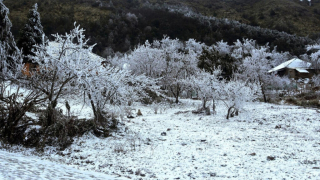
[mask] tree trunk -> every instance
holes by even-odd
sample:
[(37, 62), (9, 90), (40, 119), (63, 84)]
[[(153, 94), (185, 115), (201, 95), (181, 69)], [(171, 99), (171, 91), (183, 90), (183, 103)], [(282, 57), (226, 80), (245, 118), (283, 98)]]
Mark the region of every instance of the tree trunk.
[(265, 92), (263, 85), (263, 82), (262, 84), (261, 79), (259, 75), (259, 81), (261, 89), (262, 94), (263, 94), (264, 101), (266, 104), (267, 100)]
[(49, 104), (47, 110), (46, 114), (47, 112), (47, 122), (46, 120), (45, 126), (48, 127), (53, 124), (54, 124), (55, 118), (55, 108), (57, 104), (56, 100), (55, 100), (50, 103)]
[(180, 91), (180, 87), (178, 83), (177, 85), (176, 89), (177, 87), (176, 92), (176, 102), (178, 105), (179, 102), (178, 97), (179, 99)]
[(175, 98), (175, 103), (177, 103), (178, 105), (179, 101), (180, 89), (180, 87), (178, 83), (176, 86), (176, 89), (172, 88), (172, 86), (170, 86), (170, 89), (173, 94), (173, 95)]
[(206, 109), (206, 105), (207, 99), (204, 97), (202, 101), (202, 109)]
[(261, 89), (263, 96), (265, 104), (267, 101), (266, 95), (264, 89), (263, 85), (261, 85)]
[(228, 111), (226, 119), (229, 119), (231, 117), (238, 116), (238, 112), (239, 113), (237, 108), (236, 108), (233, 106), (229, 108)]
[(231, 112), (231, 111), (233, 107), (230, 107), (228, 110), (228, 112), (226, 118), (227, 119), (229, 119)]
[(213, 106), (212, 104), (213, 114), (215, 114), (216, 113), (215, 108), (216, 110), (215, 100), (213, 98)]

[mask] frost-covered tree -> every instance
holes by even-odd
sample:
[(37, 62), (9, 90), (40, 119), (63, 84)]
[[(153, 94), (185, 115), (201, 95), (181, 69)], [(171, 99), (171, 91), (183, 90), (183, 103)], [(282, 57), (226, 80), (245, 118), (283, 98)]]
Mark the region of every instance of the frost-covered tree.
[(260, 93), (260, 86), (255, 82), (244, 81), (240, 79), (233, 78), (229, 80), (221, 79), (220, 74), (221, 76), (221, 70), (216, 68), (213, 74), (205, 72), (200, 72), (190, 78), (186, 80), (189, 84), (191, 89), (197, 92), (198, 97), (202, 99), (202, 105), (201, 110), (208, 109), (207, 105), (206, 105), (208, 101), (213, 100), (212, 105), (213, 112), (215, 112), (215, 102), (222, 101), (226, 105), (227, 109), (227, 114), (226, 119), (238, 115), (239, 111), (244, 107), (247, 102), (251, 102), (257, 98)]
[(236, 71), (238, 64), (237, 59), (231, 56), (231, 54), (232, 46), (230, 46), (225, 42), (221, 41), (210, 47), (204, 47), (201, 54), (198, 58), (199, 59), (198, 66), (198, 67), (207, 71), (208, 72), (213, 73), (214, 70), (219, 67), (222, 71), (222, 75), (227, 78), (231, 78), (234, 71)]
[(270, 65), (270, 61), (268, 60), (269, 54), (266, 47), (262, 47), (259, 49), (255, 49), (251, 50), (250, 55), (243, 59), (243, 62), (239, 69), (240, 69), (241, 74), (239, 76), (243, 79), (248, 79), (252, 82), (258, 82), (260, 85), (262, 94), (263, 94), (264, 101), (267, 102), (265, 91), (267, 83), (272, 77), (268, 73), (268, 69), (269, 71), (271, 67)]
[(37, 3), (36, 3), (29, 12), (27, 22), (24, 27), (20, 32), (20, 37), (17, 44), (22, 49), (24, 57), (24, 62), (30, 62), (31, 60), (29, 56), (34, 56), (35, 47), (33, 46), (41, 44), (43, 41), (44, 35), (43, 28), (41, 24), (40, 15), (38, 11), (37, 12), (38, 7)]
[(238, 39), (234, 44), (232, 48), (232, 54), (231, 56), (237, 59), (241, 60), (250, 55), (252, 50), (257, 48), (259, 46), (256, 43), (256, 41), (251, 39), (244, 39), (241, 41)]
[(145, 74), (147, 76), (151, 78), (157, 79), (160, 84), (162, 88), (167, 90), (174, 96), (176, 103), (178, 103), (180, 95), (184, 88), (186, 88), (183, 80), (190, 76), (198, 70), (197, 65), (197, 53), (192, 49), (197, 49), (191, 46), (191, 40), (188, 44), (188, 48), (186, 48), (182, 42), (177, 39), (172, 39), (165, 37), (160, 41), (155, 41), (152, 43), (147, 42), (143, 45), (137, 47), (131, 54), (119, 59), (117, 58), (111, 61), (115, 64), (121, 67), (124, 66), (130, 70), (137, 75)]
[(220, 88), (217, 88), (217, 89), (219, 96), (219, 100), (221, 100), (226, 106), (228, 110), (227, 114), (226, 119), (230, 119), (228, 118), (238, 115), (239, 111), (240, 110), (244, 107), (245, 103), (250, 102), (251, 102), (256, 99), (259, 94), (260, 90), (259, 89), (259, 85), (256, 83), (251, 83), (247, 81), (244, 81), (236, 79), (232, 79), (229, 81), (224, 81), (220, 83)]
[(12, 23), (11, 22), (8, 16), (9, 12), (9, 9), (4, 5), (2, 0), (0, 0), (0, 35), (1, 51), (1, 55), (6, 58), (1, 58), (1, 61), (7, 61), (5, 62), (9, 65), (7, 67), (12, 69), (15, 63), (15, 59), (12, 57), (18, 54), (18, 50), (13, 36), (11, 32)]
[(307, 51), (313, 51), (310, 55), (310, 57), (309, 57), (311, 61), (313, 68), (318, 69), (320, 69), (320, 44), (315, 44), (313, 45), (309, 45), (306, 47)]
[[(16, 81), (20, 76), (23, 69), (22, 59), (21, 57), (21, 53), (18, 49), (13, 57), (13, 55), (8, 55), (5, 42), (0, 42), (0, 60), (1, 58), (0, 65), (0, 80), (1, 82), (10, 80), (12, 81)], [(10, 58), (12, 61), (9, 62), (5, 60), (7, 59)]]
[[(34, 72), (30, 80), (33, 87), (44, 92), (48, 100), (48, 102), (45, 126), (49, 126), (55, 123), (55, 116), (54, 118), (55, 111), (58, 101), (64, 93), (72, 91), (76, 89), (70, 89), (77, 86), (83, 81), (83, 79), (91, 76), (92, 72), (99, 73), (96, 69), (102, 66), (100, 61), (96, 59), (94, 60), (91, 54), (93, 46), (88, 46), (83, 34), (84, 30), (79, 28), (79, 25), (68, 34), (64, 35), (54, 35), (55, 41), (50, 43), (47, 48), (44, 41), (41, 45), (36, 46), (35, 56), (33, 58), (33, 62), (39, 64), (37, 72)], [(89, 86), (82, 85), (83, 87), (88, 89)]]
[(280, 87), (280, 84), (284, 83), (288, 83), (288, 81), (284, 81), (280, 78), (274, 75), (267, 72), (273, 67), (275, 61), (279, 61), (279, 58), (287, 57), (287, 53), (277, 53), (275, 50), (270, 52), (270, 49), (268, 45), (262, 46), (258, 46), (255, 41), (251, 40), (244, 40), (243, 44), (239, 41), (235, 44), (236, 48), (233, 52), (233, 56), (242, 59), (241, 65), (240, 65), (236, 76), (244, 81), (248, 80), (251, 82), (255, 82), (259, 84), (263, 97), (264, 101), (267, 102), (266, 91), (267, 87)]
[(212, 74), (202, 71), (197, 72), (189, 78), (188, 79), (187, 78), (185, 83), (189, 85), (189, 87), (191, 90), (196, 92), (198, 97), (202, 100), (202, 110), (207, 109), (207, 102), (212, 100), (213, 102), (213, 111), (215, 111), (215, 100), (219, 99), (218, 89), (222, 86), (219, 84), (223, 81), (218, 80), (220, 79), (221, 71), (220, 69), (215, 69)]
[(127, 70), (123, 70), (102, 63), (103, 59), (93, 54), (92, 51), (93, 46), (87, 45), (87, 41), (83, 33), (85, 31), (78, 26), (65, 35), (54, 35), (55, 39), (54, 42), (50, 42), (48, 47), (44, 43), (38, 46), (33, 61), (39, 65), (37, 72), (34, 72), (31, 81), (33, 87), (44, 92), (48, 100), (45, 126), (49, 126), (55, 123), (55, 113), (58, 100), (66, 93), (70, 96), (75, 96), (84, 95), (85, 103), (91, 106), (94, 114), (95, 130), (97, 132), (105, 134), (109, 128), (115, 125), (108, 116), (111, 110), (111, 106), (122, 105), (127, 104), (129, 100), (139, 98), (137, 93), (141, 93), (143, 88), (148, 88), (151, 86), (145, 76), (134, 76)]

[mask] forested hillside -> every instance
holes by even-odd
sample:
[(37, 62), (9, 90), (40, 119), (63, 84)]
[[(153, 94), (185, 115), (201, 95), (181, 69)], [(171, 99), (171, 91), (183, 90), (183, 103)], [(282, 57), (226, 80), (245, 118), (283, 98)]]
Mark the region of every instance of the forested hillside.
[[(168, 1), (159, 0), (155, 1), (133, 0), (102, 0), (98, 1), (88, 0), (80, 0), (72, 1), (58, 0), (54, 1), (50, 0), (32, 0), (28, 1), (24, 0), (6, 0), (5, 3), (10, 10), (10, 18), (13, 24), (12, 31), (17, 40), (19, 37), (19, 32), (24, 25), (27, 19), (27, 13), (34, 3), (38, 3), (41, 20), (45, 32), (48, 37), (52, 38), (51, 34), (59, 33), (63, 33), (73, 28), (73, 24), (75, 21), (83, 27), (86, 31), (86, 36), (90, 38), (90, 44), (98, 43), (95, 47), (94, 52), (105, 57), (112, 54), (117, 51), (124, 52), (134, 48), (137, 44), (141, 44), (148, 40), (161, 39), (163, 35), (167, 35), (171, 38), (178, 38), (181, 40), (187, 40), (192, 38), (210, 45), (218, 41), (223, 40), (231, 43), (239, 39), (247, 38), (256, 39), (259, 44), (266, 44), (268, 41), (273, 49), (275, 45), (279, 51), (289, 51), (290, 53), (298, 55), (304, 52), (304, 46), (311, 43), (311, 39), (307, 38), (300, 38), (290, 34), (295, 34), (303, 36), (317, 37), (317, 31), (320, 20), (317, 12), (318, 2), (316, 1), (310, 6), (305, 2), (285, 0), (277, 1), (263, 1), (253, 0), (249, 3), (242, 0), (230, 1), (211, 1), (205, 0), (193, 1), (189, 0), (185, 1), (176, 1), (172, 0)], [(280, 31), (271, 31), (263, 28), (269, 28)], [(188, 16), (188, 12), (192, 12), (193, 16)], [(216, 16), (218, 18), (207, 18)], [(228, 20), (238, 20), (238, 22)]]

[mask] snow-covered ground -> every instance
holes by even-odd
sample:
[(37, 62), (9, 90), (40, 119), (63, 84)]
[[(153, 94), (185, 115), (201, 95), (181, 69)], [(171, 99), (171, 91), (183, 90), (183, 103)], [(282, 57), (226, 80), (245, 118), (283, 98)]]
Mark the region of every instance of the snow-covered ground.
[[(57, 163), (39, 161), (34, 157), (24, 157), (20, 159), (20, 155), (12, 155), (14, 159), (9, 161), (11, 154), (4, 154), (5, 163), (0, 160), (2, 177), (18, 177), (18, 174), (14, 174), (14, 169), (26, 169), (31, 168), (30, 173), (24, 172), (26, 178), (36, 167), (40, 169), (48, 166), (41, 165), (49, 163), (59, 171), (53, 175), (70, 179), (88, 179), (86, 174), (68, 173), (70, 167), (70, 172), (83, 172), (83, 170), (127, 177), (131, 179), (285, 179), (320, 179), (320, 110), (287, 105), (278, 105), (262, 103), (249, 103), (237, 118), (236, 116), (226, 121), (225, 116), (227, 111), (223, 104), (217, 105), (217, 114), (208, 116), (196, 114), (192, 114), (191, 110), (195, 110), (200, 101), (184, 100), (181, 105), (168, 105), (158, 109), (158, 114), (154, 113), (155, 106), (137, 106), (136, 110), (140, 109), (143, 115), (135, 118), (123, 120), (124, 126), (112, 137), (104, 139), (88, 134), (75, 140), (74, 144), (61, 153), (49, 148), (41, 158)], [(50, 177), (51, 170), (47, 169), (44, 174), (35, 175), (41, 178)], [(30, 165), (20, 166), (20, 161), (27, 161)], [(1, 168), (2, 166), (8, 167), (12, 173), (5, 173), (7, 168)], [(103, 175), (94, 173), (98, 179)]]
[(95, 180), (114, 180), (121, 179), (114, 176), (107, 175), (105, 174), (96, 172), (82, 171), (69, 166), (56, 163), (46, 160), (42, 160), (41, 158), (34, 156), (26, 156), (20, 153), (12, 153), (6, 151), (0, 150), (0, 179), (3, 180), (46, 180), (50, 179), (55, 180), (61, 179), (70, 180), (77, 180), (81, 179), (90, 180), (90, 179)]

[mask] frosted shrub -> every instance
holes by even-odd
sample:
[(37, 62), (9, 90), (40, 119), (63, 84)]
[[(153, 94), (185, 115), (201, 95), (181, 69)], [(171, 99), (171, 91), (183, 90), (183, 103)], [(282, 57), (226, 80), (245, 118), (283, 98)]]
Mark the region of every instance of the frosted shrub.
[(251, 102), (255, 100), (261, 92), (260, 93), (259, 85), (255, 83), (249, 83), (245, 81), (233, 79), (232, 81), (226, 82), (220, 84), (221, 88), (219, 88), (219, 99), (223, 101), (223, 102), (226, 106), (228, 110), (227, 114), (226, 119), (230, 119), (228, 118), (238, 115), (240, 109), (241, 110), (247, 102)]
[(213, 101), (218, 98), (218, 94), (217, 92), (221, 87), (219, 80), (219, 75), (222, 71), (219, 69), (215, 69), (212, 75), (208, 73), (204, 72), (199, 72), (195, 74), (187, 80), (186, 84), (189, 83), (189, 89), (196, 92), (198, 97), (202, 100), (202, 105), (200, 109), (199, 110), (201, 111), (207, 109), (207, 102), (209, 101)]
[(202, 44), (198, 43), (191, 39), (192, 40), (187, 41), (185, 47), (183, 42), (182, 42), (177, 39), (171, 39), (165, 36), (161, 41), (155, 41), (152, 43), (146, 41), (145, 44), (141, 45), (134, 49), (132, 53), (121, 58), (115, 57), (111, 62), (116, 65), (121, 66), (125, 69), (131, 70), (132, 73), (136, 75), (141, 75), (143, 74), (148, 77), (153, 79), (164, 89), (165, 89), (168, 95), (172, 95), (175, 99), (175, 103), (179, 103), (179, 98), (186, 87), (184, 83), (184, 80), (191, 76), (194, 72), (198, 71), (197, 64), (198, 60), (197, 59), (198, 54), (194, 51), (201, 49)]
[(320, 75), (316, 75), (312, 77), (312, 82), (313, 82), (315, 86), (320, 86)]

